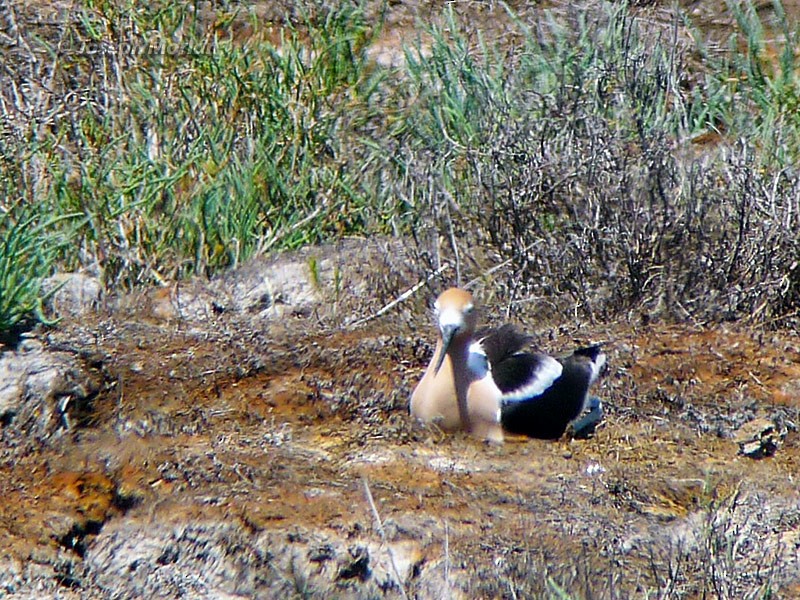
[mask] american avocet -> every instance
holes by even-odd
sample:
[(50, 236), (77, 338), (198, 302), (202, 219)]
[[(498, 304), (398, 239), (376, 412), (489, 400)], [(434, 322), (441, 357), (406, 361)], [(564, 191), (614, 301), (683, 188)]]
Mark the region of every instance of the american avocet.
[[(435, 423), (444, 430), (465, 429), (478, 438), (500, 443), (503, 439), (503, 430), (538, 438), (555, 439), (563, 434), (568, 424), (579, 416), (586, 406), (589, 387), (597, 378), (605, 362), (605, 355), (598, 346), (579, 349), (566, 358), (557, 359), (541, 353), (523, 352), (530, 339), (508, 324), (497, 329), (476, 335), (477, 315), (471, 294), (461, 289), (451, 288), (441, 294), (435, 304), (437, 324), (440, 334), (432, 360), (412, 395), (410, 408), (412, 415), (425, 422)], [(596, 417), (600, 410), (599, 402), (591, 405)]]

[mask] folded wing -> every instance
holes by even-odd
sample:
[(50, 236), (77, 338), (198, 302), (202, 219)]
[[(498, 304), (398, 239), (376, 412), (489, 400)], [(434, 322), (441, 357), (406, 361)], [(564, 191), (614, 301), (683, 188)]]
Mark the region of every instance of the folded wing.
[(578, 350), (568, 357), (558, 360), (540, 353), (517, 353), (496, 365), (492, 365), (494, 377), (504, 394), (502, 398), (502, 423), (506, 430), (538, 438), (553, 439), (561, 436), (570, 422), (581, 414), (586, 403), (589, 388), (598, 376), (605, 362), (605, 356), (597, 346)]

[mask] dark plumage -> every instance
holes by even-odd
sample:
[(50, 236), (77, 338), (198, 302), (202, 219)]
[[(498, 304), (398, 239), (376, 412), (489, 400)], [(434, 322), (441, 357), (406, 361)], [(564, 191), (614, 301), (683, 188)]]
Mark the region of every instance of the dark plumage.
[[(487, 354), (491, 367), (492, 378), (503, 394), (501, 406), (501, 419), (504, 429), (510, 432), (545, 439), (555, 439), (561, 437), (569, 423), (580, 415), (585, 406), (589, 388), (599, 374), (605, 362), (605, 356), (598, 345), (577, 349), (568, 357), (556, 359), (541, 353), (522, 351), (532, 338), (519, 332), (509, 323), (493, 331), (485, 331), (479, 343)], [(557, 359), (560, 369), (554, 364)]]

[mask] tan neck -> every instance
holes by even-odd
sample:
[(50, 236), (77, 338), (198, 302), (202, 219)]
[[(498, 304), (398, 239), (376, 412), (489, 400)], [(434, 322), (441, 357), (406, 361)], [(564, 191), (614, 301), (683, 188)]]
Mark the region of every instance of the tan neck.
[[(449, 346), (447, 353), (452, 364), (454, 383), (459, 414), (463, 429), (469, 432), (473, 431), (468, 409), (468, 390), (472, 380), (468, 365), (469, 339), (454, 339)], [(441, 340), (439, 343), (441, 349)]]

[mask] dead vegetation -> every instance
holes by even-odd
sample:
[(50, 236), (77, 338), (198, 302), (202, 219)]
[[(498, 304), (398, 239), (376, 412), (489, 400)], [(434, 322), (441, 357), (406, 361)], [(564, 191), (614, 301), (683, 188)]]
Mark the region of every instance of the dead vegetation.
[[(491, 60), (466, 52), (468, 34), (454, 42), (444, 34), (434, 40), (430, 58), (419, 61), (439, 74), (436, 78), (419, 67), (419, 92), (430, 113), (430, 128), (446, 127), (445, 142), (430, 133), (429, 142), (401, 161), (425, 219), (421, 222), (438, 233), (438, 246), (419, 237), (431, 270), (441, 263), (443, 254), (458, 265), (460, 280), (480, 277), (515, 314), (525, 314), (533, 303), (540, 319), (562, 319), (565, 314), (602, 322), (623, 314), (664, 321), (705, 323), (741, 320), (770, 326), (795, 324), (798, 281), (800, 175), (793, 164), (773, 163), (771, 151), (697, 117), (725, 109), (718, 98), (698, 97), (700, 83), (692, 78), (715, 66), (694, 64), (696, 48), (678, 15), (671, 22), (639, 20), (626, 10), (604, 12), (563, 7), (560, 26), (537, 24), (522, 47), (507, 51), (502, 71), (490, 72)], [(431, 154), (457, 174), (451, 177), (430, 174)]]
[[(0, 303), (0, 330), (36, 313), (43, 290), (35, 283), (56, 269), (91, 271), (109, 292), (169, 284), (195, 274), (210, 276), (262, 253), (356, 235), (388, 234), (415, 237), (417, 280), (436, 272), (463, 283), (478, 277), (515, 316), (535, 302), (543, 319), (569, 314), (596, 322), (640, 313), (646, 319), (710, 324), (737, 319), (768, 326), (794, 326), (800, 299), (797, 232), (800, 218), (796, 105), (800, 90), (792, 48), (793, 13), (749, 5), (721, 8), (715, 18), (694, 24), (683, 11), (601, 4), (548, 6), (452, 3), (446, 11), (425, 3), (171, 3), (149, 6), (8, 3), (0, 16), (8, 32), (2, 36), (0, 189), (5, 190), (0, 229), (21, 242), (0, 247), (0, 277), (14, 293), (10, 307)], [(724, 52), (718, 37), (722, 22), (728, 26), (730, 52)], [(13, 276), (26, 272), (25, 287)]]

